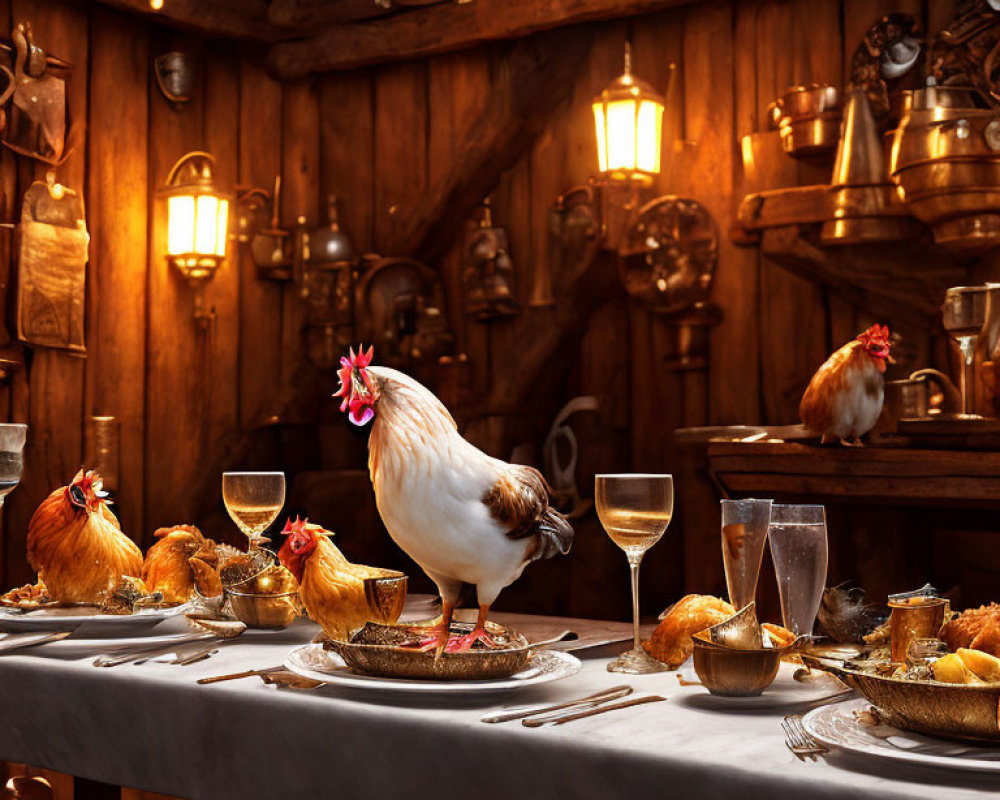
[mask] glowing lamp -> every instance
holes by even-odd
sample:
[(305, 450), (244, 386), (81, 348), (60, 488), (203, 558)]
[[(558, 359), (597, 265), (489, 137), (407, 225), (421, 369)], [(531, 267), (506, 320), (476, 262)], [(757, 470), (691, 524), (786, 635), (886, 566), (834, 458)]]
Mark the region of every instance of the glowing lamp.
[(204, 310), (202, 291), (205, 284), (210, 281), (226, 256), (230, 196), (215, 185), (214, 175), (215, 159), (211, 154), (194, 150), (180, 158), (171, 169), (165, 185), (159, 193), (167, 199), (167, 260), (196, 288), (195, 317), (200, 320), (211, 318), (211, 313)]
[(614, 180), (637, 180), (648, 184), (654, 175), (659, 174), (661, 167), (662, 122), (665, 100), (652, 86), (631, 74), (631, 46), (626, 44), (624, 73), (600, 93), (592, 103), (595, 121), (599, 169), (602, 176)]
[(225, 257), (228, 239), (228, 220), (230, 197), (215, 186), (213, 172), (215, 161), (211, 154), (195, 151), (183, 156), (173, 167), (161, 192), (167, 199), (168, 234), (167, 239), (167, 260), (181, 271), (187, 278), (198, 281), (211, 279)]

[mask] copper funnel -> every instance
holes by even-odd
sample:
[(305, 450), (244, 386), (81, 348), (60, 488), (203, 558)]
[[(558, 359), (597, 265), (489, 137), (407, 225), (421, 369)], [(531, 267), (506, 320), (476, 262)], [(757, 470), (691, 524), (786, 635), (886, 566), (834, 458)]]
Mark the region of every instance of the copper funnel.
[(866, 93), (863, 88), (851, 87), (846, 105), (831, 184), (835, 188), (846, 186), (864, 186), (888, 184), (888, 177), (881, 140)]
[(849, 90), (830, 189), (834, 194), (834, 219), (823, 224), (820, 240), (825, 244), (849, 244), (903, 239), (920, 234), (919, 224), (910, 216), (889, 179), (882, 142), (864, 88), (853, 87)]

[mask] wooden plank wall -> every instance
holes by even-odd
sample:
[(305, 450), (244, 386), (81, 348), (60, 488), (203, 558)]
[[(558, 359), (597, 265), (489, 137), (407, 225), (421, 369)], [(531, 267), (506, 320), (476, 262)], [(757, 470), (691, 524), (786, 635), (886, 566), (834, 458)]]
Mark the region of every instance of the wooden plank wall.
[[(32, 424), (24, 480), (8, 501), (4, 522), (4, 584), (28, 579), (22, 543), (29, 515), (49, 490), (65, 482), (83, 460), (88, 415), (113, 414), (122, 418), (122, 478), (118, 504), (126, 532), (141, 541), (158, 525), (200, 518), (233, 437), (274, 416), (277, 399), (304, 359), (302, 307), (293, 288), (259, 279), (246, 253), (234, 252), (208, 290), (216, 320), (206, 333), (192, 325), (190, 291), (163, 262), (164, 210), (155, 195), (173, 161), (187, 149), (212, 149), (223, 180), (269, 188), (278, 170), (284, 177), (281, 224), (323, 221), (327, 194), (341, 197), (341, 220), (361, 250), (396, 255), (397, 228), (441, 175), (476, 114), (491, 100), (491, 86), (510, 45), (502, 42), (467, 52), (336, 74), (282, 86), (265, 75), (257, 58), (102, 10), (53, 0), (0, 0), (0, 21), (30, 16), (43, 46), (77, 63), (72, 101), (86, 130), (59, 177), (85, 195), (93, 241), (88, 277), (88, 359), (38, 349), (10, 384), (0, 386), (0, 416)], [(856, 309), (730, 240), (727, 234), (743, 193), (765, 187), (743, 179), (739, 135), (763, 130), (765, 107), (789, 84), (842, 80), (862, 30), (888, 10), (916, 11), (935, 30), (950, 17), (939, 0), (722, 0), (595, 26), (593, 45), (568, 102), (554, 110), (549, 126), (493, 191), (495, 219), (509, 231), (517, 298), (527, 307), (534, 278), (548, 267), (548, 212), (557, 195), (585, 181), (595, 168), (590, 98), (621, 71), (624, 41), (632, 38), (635, 72), (666, 91), (672, 62), (678, 67), (666, 126), (665, 169), (655, 189), (696, 199), (712, 211), (721, 235), (713, 297), (725, 317), (711, 332), (708, 370), (677, 373), (664, 367), (676, 348), (676, 330), (617, 292), (594, 314), (567, 382), (564, 397), (595, 394), (601, 410), (577, 419), (582, 475), (615, 470), (677, 470), (683, 458), (669, 435), (677, 425), (795, 422), (798, 396), (822, 357), (867, 322)], [(591, 515), (579, 522), (575, 555), (532, 568), (511, 592), (511, 606), (548, 593), (550, 610), (609, 616), (628, 614), (625, 564)], [(456, 340), (469, 359), (471, 392), (482, 396), (518, 358), (520, 322), (477, 323), (463, 315), (458, 245), (439, 262)], [(684, 570), (701, 574), (681, 557), (684, 529), (707, 530), (718, 524), (713, 496), (677, 498), (682, 512), (665, 541), (647, 557), (645, 595), (655, 605), (675, 595)], [(177, 47), (201, 53), (201, 81), (190, 106), (176, 111), (158, 94), (149, 73), (151, 58)], [(336, 410), (325, 409), (320, 424), (318, 464), (327, 469), (364, 468), (358, 439), (346, 435)], [(44, 171), (4, 150), (0, 152), (1, 217), (15, 218), (26, 184)], [(535, 460), (550, 421), (527, 414), (517, 428), (521, 441), (494, 442), (495, 454), (508, 459), (512, 445)], [(769, 186), (823, 180), (830, 168), (784, 160), (761, 178)], [(0, 284), (9, 311), (14, 284), (8, 238), (0, 238)], [(258, 464), (279, 462), (278, 444), (247, 457)], [(218, 514), (207, 522), (213, 534), (225, 527)]]
[[(24, 558), (24, 535), (32, 512), (51, 490), (67, 482), (84, 461), (88, 416), (107, 413), (121, 419), (121, 478), (115, 501), (125, 532), (147, 544), (155, 527), (197, 518), (217, 535), (228, 529), (221, 515), (205, 517), (205, 498), (215, 490), (194, 485), (200, 472), (217, 476), (233, 438), (272, 416), (280, 389), (304, 355), (301, 343), (302, 311), (296, 292), (288, 286), (258, 279), (248, 255), (234, 247), (206, 294), (216, 316), (208, 331), (197, 331), (192, 319), (191, 291), (165, 263), (165, 208), (156, 195), (174, 161), (192, 148), (215, 153), (220, 183), (271, 187), (279, 170), (287, 176), (280, 221), (287, 227), (301, 214), (312, 224), (320, 222), (319, 95), (313, 82), (282, 87), (263, 72), (258, 57), (239, 55), (233, 47), (162, 30), (100, 6), (45, 0), (0, 1), (0, 34), (20, 19), (31, 19), (39, 45), (74, 64), (69, 100), (77, 129), (75, 150), (55, 174), (60, 181), (84, 195), (92, 240), (87, 279), (87, 358), (41, 348), (28, 351), (28, 367), (0, 388), (0, 418), (30, 423), (23, 480), (4, 508), (0, 571), (4, 587), (32, 577)], [(151, 71), (152, 58), (174, 48), (196, 53), (200, 77), (190, 105), (173, 109), (157, 90)], [(31, 181), (44, 179), (46, 167), (1, 149), (2, 220), (19, 217), (22, 197)], [(0, 285), (10, 321), (17, 276), (11, 270), (10, 236), (0, 235)], [(0, 347), (8, 342), (13, 326), (0, 331)]]

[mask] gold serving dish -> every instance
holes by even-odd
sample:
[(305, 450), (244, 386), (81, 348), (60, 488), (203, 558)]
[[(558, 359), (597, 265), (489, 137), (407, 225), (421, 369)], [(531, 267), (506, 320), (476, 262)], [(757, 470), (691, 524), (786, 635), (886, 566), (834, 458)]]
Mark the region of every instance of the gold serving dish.
[[(352, 633), (350, 641), (329, 640), (324, 643), (324, 647), (337, 653), (354, 672), (384, 677), (435, 680), (483, 680), (507, 677), (523, 670), (528, 666), (534, 651), (525, 638), (514, 631), (488, 622), (486, 628), (491, 637), (501, 646), (495, 649), (474, 649), (462, 652), (436, 654), (432, 651), (422, 652), (414, 647), (420, 636), (418, 627), (386, 625), (370, 623)], [(451, 633), (460, 635), (472, 632), (472, 624), (452, 623)]]
[(803, 654), (802, 659), (808, 666), (826, 671), (857, 691), (876, 707), (889, 723), (899, 728), (925, 734), (980, 741), (1000, 742), (1000, 721), (997, 716), (1000, 705), (1000, 684), (949, 684), (932, 681), (918, 681), (879, 676), (838, 665)]
[(232, 614), (249, 627), (265, 629), (283, 628), (292, 623), (301, 614), (297, 590), (275, 594), (265, 594), (250, 592), (243, 592), (230, 589), (227, 593)]
[(693, 665), (699, 679), (712, 695), (746, 697), (759, 695), (774, 682), (782, 657), (795, 649), (795, 643), (782, 648), (767, 648), (739, 649), (727, 647), (713, 642), (703, 632), (692, 635), (693, 649)]
[(298, 594), (298, 584), (291, 572), (282, 566), (274, 564), (248, 580), (227, 588), (225, 591), (232, 614), (249, 627), (270, 629), (286, 627), (302, 612)]

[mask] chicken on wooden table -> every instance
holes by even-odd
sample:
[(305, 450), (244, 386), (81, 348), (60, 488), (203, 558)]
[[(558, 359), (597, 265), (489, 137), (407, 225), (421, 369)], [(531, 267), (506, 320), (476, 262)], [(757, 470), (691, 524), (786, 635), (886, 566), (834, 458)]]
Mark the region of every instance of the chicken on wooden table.
[(890, 337), (888, 327), (876, 324), (833, 353), (812, 377), (800, 404), (800, 416), (805, 426), (815, 433), (821, 435), (823, 444), (839, 440), (843, 445), (856, 446), (861, 444), (860, 438), (873, 428), (880, 415), (884, 401), (884, 377), (886, 362), (894, 363), (890, 354)]
[[(369, 469), (380, 515), (393, 540), (420, 566), (439, 588), (443, 613), (421, 644), (426, 649), (457, 651), (493, 644), (485, 626), (489, 609), (501, 591), (516, 580), (530, 562), (570, 552), (574, 531), (564, 517), (549, 505), (548, 486), (537, 469), (507, 463), (483, 453), (460, 435), (455, 421), (437, 397), (417, 381), (397, 370), (371, 365), (374, 349), (357, 351), (341, 359), (339, 398), (352, 423), (362, 426), (375, 419), (369, 441)], [(450, 638), (450, 624), (463, 582), (475, 585), (480, 611), (473, 631), (463, 636)]]

